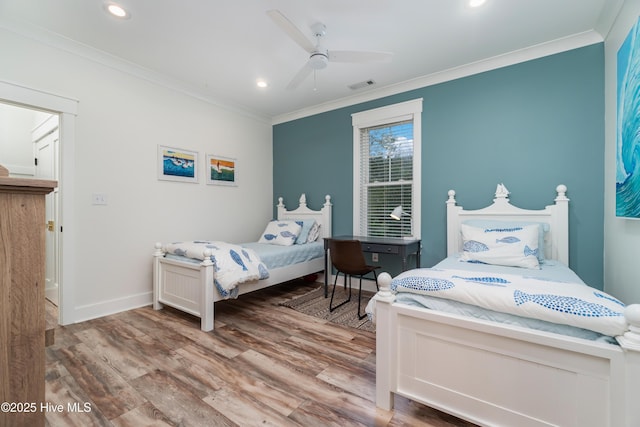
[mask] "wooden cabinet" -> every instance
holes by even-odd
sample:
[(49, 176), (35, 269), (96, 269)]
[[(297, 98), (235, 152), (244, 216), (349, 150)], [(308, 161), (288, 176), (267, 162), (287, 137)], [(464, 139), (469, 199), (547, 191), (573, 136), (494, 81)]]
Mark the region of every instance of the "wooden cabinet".
[[(10, 411), (0, 410), (0, 426), (44, 426), (44, 413), (39, 407), (45, 396), (45, 293), (44, 287), (45, 257), (45, 196), (57, 186), (56, 181), (12, 178), (0, 176), (0, 401), (15, 405)], [(24, 404), (32, 405), (25, 412)]]

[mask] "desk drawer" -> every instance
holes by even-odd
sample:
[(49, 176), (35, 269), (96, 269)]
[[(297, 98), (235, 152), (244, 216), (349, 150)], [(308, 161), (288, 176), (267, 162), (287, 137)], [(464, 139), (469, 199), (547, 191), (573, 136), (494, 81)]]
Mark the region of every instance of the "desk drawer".
[(399, 247), (397, 246), (378, 244), (374, 244), (362, 243), (362, 248), (364, 252), (380, 253), (395, 254), (399, 254)]

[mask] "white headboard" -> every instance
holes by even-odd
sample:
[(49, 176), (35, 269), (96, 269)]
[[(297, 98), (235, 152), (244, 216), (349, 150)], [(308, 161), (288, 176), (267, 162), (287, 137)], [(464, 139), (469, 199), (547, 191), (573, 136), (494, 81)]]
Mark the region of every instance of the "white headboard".
[(546, 258), (558, 260), (569, 266), (569, 249), (568, 204), (569, 200), (566, 196), (567, 187), (559, 184), (556, 188), (557, 195), (553, 204), (539, 210), (531, 210), (521, 209), (510, 204), (508, 197), (509, 193), (504, 184), (498, 184), (493, 202), (490, 206), (476, 210), (465, 210), (461, 207), (456, 205), (455, 190), (449, 190), (447, 204), (447, 255), (451, 256), (462, 251), (462, 241), (460, 229), (460, 224), (467, 220), (474, 219), (485, 219), (509, 221), (531, 221), (548, 223), (551, 229), (546, 233), (544, 253)]
[(314, 211), (308, 208), (306, 202), (306, 196), (303, 192), (299, 200), (299, 205), (297, 209), (289, 211), (286, 210), (282, 197), (278, 197), (277, 214), (279, 220), (315, 219), (318, 224), (320, 224), (320, 237), (331, 237), (332, 233), (332, 206), (329, 195), (325, 195), (325, 202), (322, 208), (318, 211)]

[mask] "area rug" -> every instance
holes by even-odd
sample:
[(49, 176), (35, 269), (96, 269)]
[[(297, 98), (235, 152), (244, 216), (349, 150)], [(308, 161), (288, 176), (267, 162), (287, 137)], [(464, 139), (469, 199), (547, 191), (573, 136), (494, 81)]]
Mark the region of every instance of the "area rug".
[[(360, 320), (357, 315), (358, 305), (358, 290), (352, 290), (352, 294), (350, 302), (336, 309), (332, 312), (329, 311), (329, 303), (331, 295), (331, 289), (329, 289), (329, 298), (324, 298), (324, 288), (320, 287), (287, 301), (281, 302), (279, 305), (291, 308), (299, 312), (319, 318), (324, 319), (337, 324), (368, 331), (375, 332), (375, 325), (366, 317)], [(338, 304), (346, 298), (347, 294), (342, 287), (337, 287), (334, 299), (334, 304)], [(374, 294), (372, 292), (362, 291), (361, 312), (364, 313), (367, 303)]]

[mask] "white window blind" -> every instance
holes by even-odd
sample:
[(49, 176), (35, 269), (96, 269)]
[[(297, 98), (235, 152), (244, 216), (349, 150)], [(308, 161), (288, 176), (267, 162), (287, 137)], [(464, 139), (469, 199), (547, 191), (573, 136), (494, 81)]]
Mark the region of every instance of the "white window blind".
[[(413, 235), (411, 216), (412, 210), (413, 178), (413, 120), (405, 120), (393, 123), (363, 128), (360, 129), (360, 177), (361, 181), (360, 190), (360, 220), (361, 232), (368, 236), (383, 237), (400, 237)], [(396, 206), (401, 206), (406, 215), (402, 215), (398, 221), (391, 218), (390, 214)]]
[[(421, 232), (420, 216), (421, 196), (421, 126), (422, 98), (352, 114), (354, 159), (353, 200), (353, 230), (356, 235), (383, 237), (409, 237), (420, 238)], [(405, 213), (397, 220), (391, 218), (390, 214), (399, 205)]]

